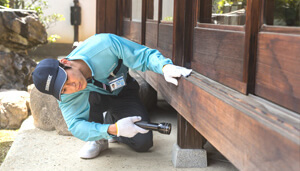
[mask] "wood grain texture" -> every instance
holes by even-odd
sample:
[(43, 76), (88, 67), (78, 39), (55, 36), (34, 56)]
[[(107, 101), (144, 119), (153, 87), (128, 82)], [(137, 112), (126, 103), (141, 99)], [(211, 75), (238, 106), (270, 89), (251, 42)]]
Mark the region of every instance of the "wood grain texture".
[(295, 34), (299, 35), (300, 33), (300, 28), (298, 27), (292, 27), (276, 26), (262, 25), (262, 27), (260, 31), (265, 32), (281, 33), (290, 34)]
[(156, 22), (146, 22), (146, 30), (145, 41), (145, 45), (151, 48), (156, 49), (157, 47), (157, 39), (158, 23)]
[(211, 16), (212, 18), (212, 1), (209, 1), (202, 0), (198, 1), (198, 6), (199, 4), (198, 10), (199, 8), (198, 12), (200, 13), (199, 16), (198, 21), (201, 23), (212, 23)]
[(141, 44), (142, 40), (141, 37), (142, 33), (141, 28), (141, 22), (136, 22), (124, 20), (123, 23), (123, 36), (133, 41)]
[(117, 3), (117, 26), (116, 24), (117, 33), (119, 36), (123, 35), (123, 21), (125, 16), (124, 15), (124, 11), (123, 13), (124, 7), (123, 9), (124, 4), (123, 0), (118, 0)]
[(203, 136), (240, 170), (264, 170), (268, 171), (299, 170), (300, 150), (300, 138), (299, 134), (300, 126), (299, 127), (300, 117), (296, 113), (284, 109), (263, 100), (259, 100), (255, 97), (251, 96), (246, 96), (198, 74), (194, 73), (187, 79), (180, 78), (178, 87), (165, 82), (163, 76), (150, 72), (140, 73), (153, 88), (162, 93), (163, 97)]
[(193, 54), (193, 59), (191, 63), (192, 69), (208, 77), (243, 93), (247, 92), (246, 91), (246, 84), (243, 80), (243, 66), (244, 44), (244, 32), (229, 31), (223, 30), (219, 30), (203, 28), (194, 28)]
[(97, 0), (96, 3), (97, 8), (96, 9), (96, 33), (105, 33), (105, 15), (106, 7), (105, 3), (106, 5), (106, 0)]
[(186, 119), (179, 114), (177, 116), (177, 143), (180, 148), (185, 149), (203, 149), (204, 143), (205, 145), (206, 140), (190, 123), (186, 121)]
[(258, 51), (255, 89), (255, 94), (262, 97), (281, 105), (287, 108), (296, 112), (300, 113), (300, 67), (299, 69), (300, 61), (300, 35), (291, 35), (289, 36), (284, 34), (266, 33), (259, 33)]
[(108, 34), (109, 33), (117, 34), (117, 11), (116, 13), (117, 9), (117, 0), (107, 0), (106, 3), (106, 10), (107, 8), (106, 12), (105, 17), (106, 15), (105, 26), (105, 30)]
[(160, 23), (159, 25), (158, 40), (158, 45), (157, 49), (166, 57), (168, 58), (172, 58), (173, 42), (173, 25)]
[(146, 18), (149, 19), (154, 19), (154, 0), (147, 0), (147, 13)]
[(257, 42), (259, 29), (261, 28), (262, 23), (260, 20), (260, 15), (261, 17), (263, 12), (262, 9), (263, 0), (249, 0), (247, 3), (246, 11), (246, 15), (245, 36), (244, 50), (243, 73), (243, 81), (247, 83), (247, 89), (246, 94), (251, 93), (253, 94), (255, 87), (255, 75), (256, 68), (257, 46)]

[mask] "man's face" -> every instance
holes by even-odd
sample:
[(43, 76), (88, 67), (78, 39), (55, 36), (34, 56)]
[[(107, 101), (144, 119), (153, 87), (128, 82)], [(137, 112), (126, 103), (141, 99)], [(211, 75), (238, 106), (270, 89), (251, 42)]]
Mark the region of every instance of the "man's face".
[(70, 68), (65, 70), (67, 74), (67, 79), (62, 89), (61, 95), (62, 94), (71, 94), (82, 90), (86, 88), (87, 84), (87, 82), (81, 71), (78, 69), (72, 67)]

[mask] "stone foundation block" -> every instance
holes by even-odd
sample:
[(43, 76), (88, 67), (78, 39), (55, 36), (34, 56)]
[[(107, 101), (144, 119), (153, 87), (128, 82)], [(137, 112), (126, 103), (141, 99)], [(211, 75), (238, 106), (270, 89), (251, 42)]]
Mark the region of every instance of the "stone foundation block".
[(202, 149), (182, 149), (176, 144), (173, 145), (172, 156), (172, 160), (174, 167), (179, 168), (202, 168), (207, 167), (207, 155), (206, 150)]

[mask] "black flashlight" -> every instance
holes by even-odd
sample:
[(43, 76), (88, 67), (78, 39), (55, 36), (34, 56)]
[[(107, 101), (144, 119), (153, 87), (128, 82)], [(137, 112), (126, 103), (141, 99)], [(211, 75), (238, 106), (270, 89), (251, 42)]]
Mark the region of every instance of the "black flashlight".
[(149, 130), (157, 131), (163, 134), (170, 134), (171, 132), (171, 123), (150, 123), (143, 121), (138, 121), (140, 122), (135, 122), (136, 125), (142, 128)]

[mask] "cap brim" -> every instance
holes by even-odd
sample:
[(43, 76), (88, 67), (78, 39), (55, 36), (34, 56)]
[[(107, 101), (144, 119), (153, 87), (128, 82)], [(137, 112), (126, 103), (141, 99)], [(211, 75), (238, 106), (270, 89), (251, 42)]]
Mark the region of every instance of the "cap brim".
[(61, 100), (61, 91), (67, 79), (67, 75), (66, 71), (59, 66), (59, 67), (56, 79), (54, 85), (53, 96), (59, 100), (60, 102)]

